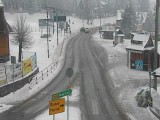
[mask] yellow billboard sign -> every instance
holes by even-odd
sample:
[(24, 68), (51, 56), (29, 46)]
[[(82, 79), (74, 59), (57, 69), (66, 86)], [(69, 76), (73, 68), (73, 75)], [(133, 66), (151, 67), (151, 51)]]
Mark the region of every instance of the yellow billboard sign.
[(63, 98), (64, 99), (60, 99), (49, 101), (49, 115), (52, 115), (64, 112), (65, 110), (65, 99)]
[(21, 63), (24, 63), (22, 65), (23, 71), (23, 75), (25, 75), (32, 71), (32, 61), (30, 57), (29, 59), (25, 60)]

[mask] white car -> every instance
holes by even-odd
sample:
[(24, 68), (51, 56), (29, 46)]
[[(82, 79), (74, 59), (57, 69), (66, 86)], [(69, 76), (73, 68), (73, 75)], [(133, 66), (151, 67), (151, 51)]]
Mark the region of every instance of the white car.
[(85, 28), (85, 33), (89, 33), (89, 28)]

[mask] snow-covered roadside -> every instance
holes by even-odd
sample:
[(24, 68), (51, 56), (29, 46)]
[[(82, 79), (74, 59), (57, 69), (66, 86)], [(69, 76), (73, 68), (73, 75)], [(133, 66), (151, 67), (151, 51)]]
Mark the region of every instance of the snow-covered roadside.
[[(72, 94), (69, 98), (69, 102), (70, 100), (69, 105), (70, 103), (69, 110), (69, 119), (72, 120), (76, 120), (74, 119), (79, 120), (81, 120), (81, 113), (79, 107), (79, 103), (78, 103), (79, 101), (80, 89), (77, 85), (76, 87), (72, 88)], [(38, 116), (33, 120), (53, 120), (53, 116), (51, 114), (49, 117), (49, 110), (47, 110), (45, 111), (40, 115)], [(55, 119), (57, 120), (61, 120), (65, 118), (67, 118), (67, 114), (66, 110), (67, 112), (67, 107), (65, 104), (65, 112), (55, 115)], [(65, 100), (67, 99), (65, 96)]]
[(106, 74), (110, 75), (111, 79), (112, 79), (114, 88), (112, 88), (113, 97), (114, 96), (116, 96), (117, 102), (119, 105), (124, 111), (128, 117), (133, 120), (157, 120), (157, 118), (153, 117), (155, 115), (150, 114), (148, 110), (144, 108), (138, 107), (134, 97), (139, 88), (146, 86), (148, 86), (149, 80), (149, 76), (148, 72), (132, 70), (127, 67), (127, 53), (125, 49), (129, 41), (130, 40), (124, 40), (124, 44), (120, 44), (114, 47), (113, 44), (113, 40), (100, 39), (98, 33), (97, 33), (93, 36), (95, 40), (95, 41), (101, 45), (106, 49), (108, 55), (107, 64), (107, 70)]
[[(31, 96), (33, 95), (48, 84), (58, 73), (62, 67), (64, 63), (65, 51), (66, 46), (69, 40), (69, 37), (72, 37), (76, 34), (74, 33), (70, 35), (60, 36), (59, 37), (59, 46), (56, 45), (56, 35), (55, 35), (51, 37), (50, 48), (50, 57), (48, 60), (47, 51), (47, 44), (46, 39), (40, 38), (40, 32), (39, 31), (33, 32), (32, 31), (33, 39), (33, 40), (35, 43), (31, 49), (27, 52), (36, 52), (37, 56), (37, 62), (38, 66), (40, 69), (40, 71), (47, 67), (48, 66), (53, 62), (53, 63), (55, 62), (59, 64), (56, 64), (52, 71), (52, 75), (50, 71), (48, 74), (48, 76), (44, 76), (44, 80), (39, 80), (38, 84), (34, 81), (31, 82), (31, 84), (27, 84), (22, 88), (13, 93), (10, 93), (9, 95), (0, 98), (0, 104), (7, 106), (8, 104), (8, 109), (12, 106), (27, 99)], [(33, 29), (34, 28), (37, 29), (38, 27), (38, 23), (39, 13), (38, 16), (34, 16), (26, 15), (26, 19), (28, 20), (29, 24), (31, 24)], [(18, 54), (18, 47), (10, 43), (11, 55), (13, 55), (17, 56)], [(6, 13), (6, 18), (10, 24), (11, 23), (14, 21), (14, 15), (10, 15), (9, 13)], [(64, 43), (61, 56), (60, 55), (61, 50), (63, 41), (64, 39)], [(0, 112), (2, 112), (5, 110), (0, 109)], [(40, 16), (44, 17), (42, 13)], [(32, 22), (29, 21), (32, 20)], [(8, 20), (7, 18), (8, 15)], [(80, 28), (75, 28), (78, 29)], [(13, 20), (12, 18), (13, 16)], [(7, 108), (6, 106), (5, 108)], [(28, 18), (30, 19), (27, 19)]]
[[(57, 48), (56, 38), (56, 34), (52, 35), (49, 42), (50, 53), (50, 57), (48, 60), (47, 49), (47, 43), (46, 39), (42, 38), (40, 38), (40, 33), (38, 25), (38, 19), (44, 19), (46, 18), (46, 14), (43, 14), (37, 13), (33, 15), (24, 14), (22, 15), (26, 16), (26, 21), (27, 19), (28, 24), (30, 24), (32, 31), (33, 40), (35, 43), (30, 50), (25, 50), (25, 51), (32, 52), (36, 52), (37, 56), (37, 62), (39, 69), (40, 67), (40, 71), (42, 70), (52, 63), (58, 61), (59, 63), (54, 70), (53, 72), (52, 70), (52, 76), (50, 72), (47, 78), (45, 75), (44, 79), (46, 80), (39, 80), (38, 84), (35, 84), (37, 83), (33, 81), (31, 84), (27, 84), (22, 88), (13, 93), (10, 93), (9, 95), (0, 98), (0, 104), (3, 105), (3, 109), (0, 109), (0, 112), (4, 112), (3, 111), (8, 109), (20, 102), (24, 101), (44, 87), (55, 77), (62, 67), (64, 62), (65, 48), (67, 44), (70, 34), (64, 36), (63, 34), (61, 35), (60, 33), (59, 38), (59, 45)], [(72, 37), (81, 29), (79, 28), (83, 26), (83, 24), (82, 20), (77, 19), (79, 18), (70, 17), (71, 21), (71, 28), (72, 32), (71, 37)], [(7, 21), (10, 25), (13, 25), (17, 17), (18, 16), (23, 14), (17, 13), (15, 14), (4, 13)], [(10, 43), (10, 47), (11, 55), (18, 56), (18, 47)], [(107, 23), (114, 23), (116, 19), (114, 18), (116, 17), (109, 17), (111, 18), (106, 18), (102, 19), (102, 24)], [(92, 25), (87, 25), (86, 22), (84, 23), (85, 27), (92, 27), (99, 26), (99, 19), (96, 19)], [(77, 116), (80, 115), (79, 108), (75, 108), (73, 107), (72, 113), (76, 111), (78, 112)], [(59, 56), (60, 54), (61, 49), (63, 41), (64, 40), (65, 42), (64, 47), (62, 51), (62, 56)], [(80, 117), (75, 117), (78, 118)]]

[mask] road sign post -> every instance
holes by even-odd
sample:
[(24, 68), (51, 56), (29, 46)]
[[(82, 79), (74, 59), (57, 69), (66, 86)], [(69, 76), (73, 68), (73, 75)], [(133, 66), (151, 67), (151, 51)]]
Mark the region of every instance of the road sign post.
[(63, 98), (64, 99), (60, 99), (49, 101), (49, 115), (53, 115), (64, 112), (65, 110), (65, 99)]
[[(70, 79), (73, 75), (73, 73), (74, 73), (72, 68), (68, 68), (66, 71), (66, 75), (68, 76), (69, 80), (69, 86), (70, 84)], [(69, 96), (67, 96), (67, 120), (69, 120)]]
[(12, 75), (13, 79), (12, 77), (13, 81), (13, 94), (15, 90), (14, 81), (14, 66), (16, 62), (16, 57), (15, 56), (11, 56), (11, 62), (13, 66), (12, 68), (13, 70), (13, 77)]
[(53, 120), (55, 120), (55, 115), (53, 115)]
[(68, 96), (68, 95), (72, 94), (72, 90), (71, 89), (67, 89), (67, 90), (57, 93), (53, 94), (52, 96), (52, 100), (54, 100), (64, 97), (64, 96)]

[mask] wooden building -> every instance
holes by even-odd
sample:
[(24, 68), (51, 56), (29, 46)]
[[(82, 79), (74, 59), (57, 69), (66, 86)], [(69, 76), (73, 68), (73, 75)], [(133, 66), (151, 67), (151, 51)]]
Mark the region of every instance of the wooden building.
[(3, 63), (9, 61), (10, 52), (9, 47), (9, 30), (10, 28), (8, 24), (5, 19), (4, 12), (4, 7), (1, 1), (1, 0), (0, 1), (0, 63)]
[(102, 30), (98, 31), (101, 33), (102, 33), (103, 40), (104, 39), (113, 39), (113, 34), (115, 30), (115, 26), (111, 24), (107, 24), (102, 26)]
[(153, 67), (154, 49), (154, 46), (153, 41), (151, 37), (152, 36), (148, 34), (144, 34), (132, 33), (131, 36), (131, 40), (130, 45), (126, 48), (127, 52), (127, 64), (129, 68), (139, 70), (143, 70), (148, 71), (150, 66), (151, 66), (151, 70)]

